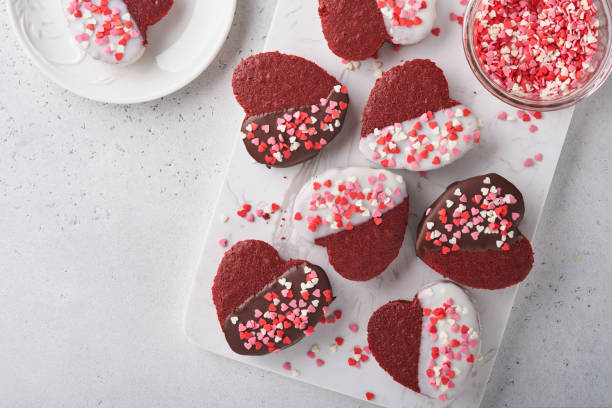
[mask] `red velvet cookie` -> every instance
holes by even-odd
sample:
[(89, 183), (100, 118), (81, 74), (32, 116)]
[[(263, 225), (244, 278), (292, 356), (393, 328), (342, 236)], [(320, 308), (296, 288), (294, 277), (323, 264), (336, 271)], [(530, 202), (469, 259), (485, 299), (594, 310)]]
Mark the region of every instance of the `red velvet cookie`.
[(331, 285), (324, 271), (319, 267), (303, 260), (282, 261), (275, 249), (265, 242), (256, 240), (240, 241), (226, 252), (219, 266), (213, 284), (212, 293), (219, 320), (229, 346), (236, 353), (246, 355), (262, 355), (279, 351), (294, 344), (314, 332), (314, 328), (319, 321), (328, 311), (328, 306), (333, 300)]
[(61, 0), (75, 39), (92, 57), (108, 63), (121, 64), (128, 64), (137, 60), (142, 54), (147, 43), (147, 31), (149, 26), (155, 24), (167, 14), (173, 5), (173, 0)]
[(459, 159), (480, 141), (478, 121), (469, 108), (450, 98), (448, 84), (442, 70), (429, 60), (416, 59), (391, 69), (377, 80), (371, 92), (362, 117), (362, 127), (360, 143), (360, 150), (367, 159), (387, 168), (405, 169), (415, 171), (427, 171), (445, 166)]
[(236, 98), (247, 114), (242, 125), (243, 141), (248, 152), (256, 161), (271, 167), (289, 167), (314, 157), (341, 131), (348, 107), (349, 100), (347, 89), (318, 65), (300, 57), (273, 52), (268, 52), (251, 56), (240, 63), (234, 71), (232, 82), (233, 90)]
[(416, 244), (416, 254), (426, 263), (440, 274), (459, 283), (476, 288), (491, 289), (501, 289), (518, 283), (526, 278), (532, 268), (534, 256), (529, 240), (521, 234), (518, 228), (524, 214), (524, 203), (522, 193), (510, 182), (497, 174), (491, 173), (454, 183), (428, 208), (418, 227)]
[(357, 1), (345, 0), (319, 0), (319, 6), (318, 10), (322, 25), (322, 30), (331, 51), (342, 58), (349, 60), (362, 60), (374, 56), (385, 41), (400, 45), (414, 44), (425, 38), (431, 31), (436, 15), (436, 0), (405, 1), (391, 0), (361, 0)]
[(372, 314), (368, 323), (368, 343), (373, 355), (381, 367), (392, 376), (395, 381), (423, 395), (445, 401), (455, 398), (462, 391), (462, 387), (470, 377), (472, 368), (480, 348), (478, 314), (468, 295), (456, 284), (446, 281), (440, 281), (422, 288), (412, 301), (398, 300), (387, 303)]
[(358, 281), (365, 281), (380, 275), (397, 256), (403, 242), (409, 214), (409, 200), (405, 184), (402, 177), (387, 171), (367, 168), (351, 167), (343, 169), (331, 169), (321, 174), (305, 184), (296, 199), (294, 207), (298, 230), (304, 237), (327, 249), (330, 263), (339, 274), (348, 279)]

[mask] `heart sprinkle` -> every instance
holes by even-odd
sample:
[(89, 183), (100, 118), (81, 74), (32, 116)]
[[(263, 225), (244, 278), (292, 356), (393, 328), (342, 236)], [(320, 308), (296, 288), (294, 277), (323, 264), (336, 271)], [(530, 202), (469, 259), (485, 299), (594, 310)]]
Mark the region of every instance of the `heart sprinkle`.
[(93, 56), (109, 63), (118, 63), (124, 60), (127, 51), (131, 59), (137, 58), (144, 48), (142, 36), (137, 26), (132, 19), (124, 2), (120, 0), (98, 0), (96, 5), (93, 0), (66, 0), (66, 11), (71, 29), (75, 32), (74, 38), (83, 48), (88, 50)]
[(451, 108), (435, 112), (429, 111), (424, 113), (420, 117), (378, 129), (360, 140), (360, 150), (367, 159), (375, 162), (386, 168), (408, 169), (413, 171), (428, 170), (445, 166), (460, 158), (476, 144), (480, 142), (480, 132), (478, 128), (478, 121), (469, 109), (462, 105), (458, 105)]
[(285, 112), (276, 112), (253, 116), (246, 119), (242, 128), (244, 142), (251, 155), (259, 162), (271, 166), (278, 165), (300, 155), (306, 155), (311, 151), (321, 150), (339, 131), (342, 126), (348, 107), (348, 92), (345, 86), (335, 85), (327, 99), (322, 98), (320, 105), (315, 105), (289, 109)]
[[(578, 87), (582, 78), (592, 72), (595, 64), (593, 58), (598, 47), (599, 40), (597, 8), (594, 2), (582, 0), (540, 0), (536, 1), (510, 0), (490, 0), (481, 3), (475, 17), (473, 34), (475, 53), (482, 66), (492, 79), (513, 94), (545, 96), (565, 94)], [(529, 115), (522, 117), (525, 121), (529, 120)]]
[[(229, 343), (241, 345), (247, 351), (243, 354), (266, 354), (262, 351), (276, 352), (313, 333), (315, 325), (328, 309), (328, 305), (333, 301), (332, 293), (327, 279), (321, 269), (306, 262), (293, 266), (272, 283), (267, 285), (260, 293), (248, 299), (233, 312), (223, 323), (223, 329)], [(307, 354), (309, 358), (315, 358), (315, 354), (318, 350), (318, 346), (313, 346)], [(315, 296), (315, 291), (319, 296)]]
[[(421, 357), (425, 360), (419, 364), (419, 384), (422, 392), (429, 396), (436, 397), (443, 401), (449, 397), (448, 392), (457, 386), (461, 385), (468, 375), (474, 362), (474, 355), (478, 354), (479, 344), (478, 321), (477, 314), (464, 291), (453, 283), (443, 282), (427, 287), (419, 292), (418, 296), (423, 312), (423, 322), (426, 322), (422, 330), (421, 347), (426, 346), (428, 354)], [(424, 391), (425, 383), (432, 389)]]
[(407, 195), (403, 178), (387, 171), (364, 168), (346, 168), (341, 170), (335, 169), (330, 170), (320, 176), (319, 181), (314, 181), (304, 186), (298, 195), (296, 202), (299, 212), (308, 224), (303, 227), (308, 236), (312, 233), (317, 237), (326, 236), (344, 229), (351, 230), (357, 225), (372, 219), (379, 226), (383, 220), (384, 213), (402, 202)]
[(490, 247), (505, 251), (511, 250), (509, 244), (520, 238), (517, 227), (524, 211), (524, 207), (520, 193), (509, 181), (498, 175), (491, 174), (487, 176), (479, 176), (454, 184), (451, 191), (447, 190), (434, 204), (436, 209), (435, 216), (429, 216), (433, 210), (431, 206), (426, 212), (426, 222), (420, 227), (417, 242), (417, 255), (423, 252), (421, 246), (427, 246), (433, 249), (438, 248), (444, 255), (463, 249), (483, 249), (483, 243), (489, 243)]
[(348, 367), (360, 368), (362, 363), (369, 361), (369, 356), (370, 350), (368, 346), (365, 346), (362, 348), (356, 345), (353, 349), (353, 353), (348, 359)]

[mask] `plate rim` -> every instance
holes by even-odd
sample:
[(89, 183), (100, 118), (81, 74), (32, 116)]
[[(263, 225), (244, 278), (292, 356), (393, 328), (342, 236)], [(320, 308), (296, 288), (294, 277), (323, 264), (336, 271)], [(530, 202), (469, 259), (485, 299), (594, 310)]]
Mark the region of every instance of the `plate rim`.
[(207, 58), (202, 58), (195, 69), (189, 71), (185, 77), (173, 85), (146, 95), (137, 97), (127, 96), (120, 96), (114, 95), (107, 98), (98, 96), (88, 95), (71, 84), (70, 81), (66, 81), (57, 76), (40, 61), (40, 57), (33, 52), (25, 41), (20, 30), (15, 8), (15, 0), (9, 0), (7, 7), (11, 26), (19, 44), (31, 61), (43, 75), (59, 86), (72, 93), (86, 99), (102, 103), (117, 104), (135, 104), (148, 102), (162, 98), (171, 94), (183, 88), (193, 81), (205, 71), (215, 59), (225, 43), (235, 17), (237, 4), (237, 0), (225, 0), (224, 3), (229, 5), (227, 22), (221, 33), (220, 40), (215, 43), (213, 48), (213, 52), (209, 53)]

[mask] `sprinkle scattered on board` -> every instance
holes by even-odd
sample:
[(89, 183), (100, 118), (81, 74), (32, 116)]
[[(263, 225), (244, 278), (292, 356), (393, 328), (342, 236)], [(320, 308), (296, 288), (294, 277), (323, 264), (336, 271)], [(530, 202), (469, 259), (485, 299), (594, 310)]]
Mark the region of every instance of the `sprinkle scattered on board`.
[(375, 398), (375, 394), (371, 392), (366, 392), (365, 395), (366, 400), (370, 401), (371, 400)]
[(534, 162), (541, 162), (543, 159), (543, 155), (542, 153), (538, 153), (533, 156), (533, 160), (532, 158), (528, 158), (523, 162), (523, 166), (526, 167), (533, 167), (536, 163)]
[(263, 208), (258, 208), (251, 212), (252, 206), (247, 203), (242, 205), (242, 207), (235, 213), (239, 216), (249, 222), (254, 222), (256, 216), (265, 220), (269, 220), (271, 215), (275, 213), (280, 209), (279, 205), (273, 202), (272, 204), (264, 206)]

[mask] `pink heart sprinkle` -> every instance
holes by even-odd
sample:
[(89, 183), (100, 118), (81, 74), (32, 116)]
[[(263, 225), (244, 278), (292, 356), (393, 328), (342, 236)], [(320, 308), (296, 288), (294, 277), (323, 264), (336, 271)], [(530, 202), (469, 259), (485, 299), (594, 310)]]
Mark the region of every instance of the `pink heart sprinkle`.
[(543, 156), (542, 153), (539, 153), (535, 155), (534, 158), (536, 161), (541, 162), (543, 160)]
[(221, 247), (226, 247), (227, 245), (227, 239), (223, 238), (218, 241), (218, 242)]
[(327, 104), (328, 100), (329, 99), (323, 98), (320, 99), (320, 103), (323, 107), (324, 106)]
[(507, 113), (504, 111), (500, 113), (497, 116), (497, 118), (500, 120), (506, 120), (507, 118)]
[(355, 334), (358, 331), (359, 327), (357, 324), (350, 324), (348, 327), (350, 331), (354, 332)]
[(249, 213), (248, 215), (247, 213), (246, 220), (249, 222), (254, 222), (254, 215), (251, 213)]
[(326, 363), (321, 359), (317, 359), (316, 361), (316, 365), (319, 367), (323, 366)]
[(258, 318), (261, 316), (262, 316), (263, 312), (262, 314), (261, 310), (257, 309), (255, 309), (254, 314), (255, 317)]
[(292, 370), (291, 369), (291, 365), (290, 362), (285, 362), (282, 367), (284, 369), (288, 371)]

